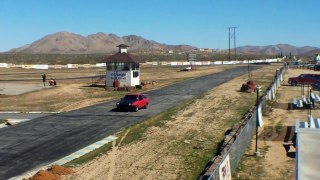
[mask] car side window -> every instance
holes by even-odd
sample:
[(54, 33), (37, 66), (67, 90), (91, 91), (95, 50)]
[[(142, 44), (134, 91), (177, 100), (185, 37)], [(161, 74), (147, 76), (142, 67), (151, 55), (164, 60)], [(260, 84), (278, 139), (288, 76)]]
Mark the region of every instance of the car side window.
[(308, 75), (307, 78), (313, 79), (314, 77), (314, 75)]
[(140, 94), (139, 99), (139, 100), (143, 100), (143, 98)]

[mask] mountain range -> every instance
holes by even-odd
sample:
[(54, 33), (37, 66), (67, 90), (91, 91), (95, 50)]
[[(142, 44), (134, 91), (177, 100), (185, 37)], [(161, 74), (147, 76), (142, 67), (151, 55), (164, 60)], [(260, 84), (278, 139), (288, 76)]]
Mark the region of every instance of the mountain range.
[(298, 47), (287, 44), (279, 44), (277, 45), (259, 46), (246, 46), (238, 47), (237, 50), (241, 52), (251, 53), (256, 54), (261, 54), (272, 55), (277, 54), (290, 55), (288, 54), (295, 55), (299, 55), (308, 54), (312, 52), (315, 52), (320, 51), (320, 49), (316, 47), (306, 46), (302, 47)]
[(131, 47), (130, 48), (129, 51), (139, 50), (150, 51), (161, 51), (170, 49), (180, 51), (188, 51), (194, 49), (194, 47), (187, 45), (172, 45), (162, 44), (151, 40), (147, 40), (140, 36), (132, 35), (120, 37), (114, 34), (107, 34), (99, 32), (100, 33), (84, 36), (68, 32), (59, 32), (57, 33), (48, 35), (30, 44), (17, 48), (10, 50), (9, 52), (37, 53), (58, 53), (75, 54), (108, 53), (115, 52), (119, 49), (116, 46), (120, 44), (125, 44)]
[[(166, 51), (170, 50), (177, 51), (190, 51), (198, 48), (188, 45), (169, 45), (146, 39), (140, 36), (134, 35), (130, 35), (121, 37), (114, 34), (107, 34), (100, 32), (92, 35), (84, 36), (68, 32), (60, 32), (48, 35), (30, 44), (10, 50), (9, 52), (14, 53), (20, 52), (25, 53), (38, 53), (61, 54), (82, 54), (105, 53), (110, 53), (115, 52), (119, 49), (116, 46), (120, 44), (125, 44), (130, 46), (128, 51)], [(242, 53), (249, 54), (277, 55), (282, 53), (284, 55), (305, 55), (309, 56), (320, 52), (319, 48), (310, 46), (298, 47), (286, 44), (277, 44), (279, 45), (257, 46), (247, 46), (237, 47), (237, 51)]]

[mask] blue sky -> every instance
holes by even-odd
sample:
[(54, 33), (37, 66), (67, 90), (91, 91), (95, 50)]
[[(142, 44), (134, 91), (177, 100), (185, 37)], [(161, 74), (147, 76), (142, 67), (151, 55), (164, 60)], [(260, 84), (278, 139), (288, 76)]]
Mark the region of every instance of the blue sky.
[(227, 27), (236, 26), (237, 46), (252, 45), (268, 45), (282, 43), (291, 44), (297, 46), (313, 46), (320, 47), (320, 20), (319, 1), (315, 0), (192, 0), (124, 0), (120, 1), (112, 0), (0, 0), (0, 52), (25, 45), (41, 38), (46, 35), (62, 31), (67, 31), (82, 35), (87, 35), (99, 32), (112, 33), (122, 36), (131, 34), (138, 35), (150, 40), (168, 44), (186, 44), (206, 48), (228, 48), (228, 32)]

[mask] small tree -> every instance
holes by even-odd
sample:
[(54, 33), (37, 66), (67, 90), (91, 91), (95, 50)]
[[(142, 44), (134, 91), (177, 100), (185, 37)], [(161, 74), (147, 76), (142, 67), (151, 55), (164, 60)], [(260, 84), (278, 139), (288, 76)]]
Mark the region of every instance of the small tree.
[(292, 55), (290, 51), (289, 55), (289, 59), (292, 59)]

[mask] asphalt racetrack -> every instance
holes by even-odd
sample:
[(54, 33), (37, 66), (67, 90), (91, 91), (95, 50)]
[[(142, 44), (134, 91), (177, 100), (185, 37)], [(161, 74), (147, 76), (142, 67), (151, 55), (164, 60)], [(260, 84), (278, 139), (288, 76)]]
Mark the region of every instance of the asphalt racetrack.
[[(146, 93), (151, 100), (148, 109), (143, 109), (136, 112), (117, 112), (112, 110), (115, 108), (115, 101), (108, 102), (76, 110), (68, 112), (41, 117), (10, 127), (0, 129), (0, 179), (6, 179), (23, 174), (25, 172), (42, 165), (46, 165), (72, 153), (82, 148), (113, 134), (126, 127), (144, 119), (148, 118), (177, 105), (186, 100), (191, 99), (206, 92), (211, 89), (238, 76), (246, 74), (248, 70), (246, 66), (231, 69), (221, 72), (181, 82), (170, 86), (155, 90)], [(251, 66), (252, 69), (256, 69), (260, 66)], [(243, 82), (239, 82), (239, 89)]]

